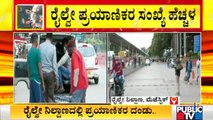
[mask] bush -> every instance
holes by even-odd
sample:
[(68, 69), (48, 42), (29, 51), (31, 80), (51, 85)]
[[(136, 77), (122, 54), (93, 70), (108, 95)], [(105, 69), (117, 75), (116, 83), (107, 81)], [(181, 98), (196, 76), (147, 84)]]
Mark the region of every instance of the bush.
[(198, 59), (200, 57), (200, 53), (197, 53), (189, 52), (188, 51), (187, 56), (191, 57), (192, 61), (194, 59)]

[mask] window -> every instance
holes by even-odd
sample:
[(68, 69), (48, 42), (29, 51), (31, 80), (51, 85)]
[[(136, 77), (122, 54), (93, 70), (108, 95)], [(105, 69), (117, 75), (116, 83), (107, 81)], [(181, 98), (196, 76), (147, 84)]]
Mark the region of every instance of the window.
[(80, 52), (83, 56), (84, 57), (90, 57), (95, 55), (95, 52), (93, 47), (83, 47), (82, 46), (78, 47), (78, 48)]

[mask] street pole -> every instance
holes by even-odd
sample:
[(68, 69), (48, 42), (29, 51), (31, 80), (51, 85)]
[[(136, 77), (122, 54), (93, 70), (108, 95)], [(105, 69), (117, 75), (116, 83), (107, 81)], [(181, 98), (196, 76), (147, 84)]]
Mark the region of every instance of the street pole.
[(178, 50), (179, 46), (179, 42), (178, 37), (178, 33), (175, 34), (177, 35), (176, 38), (177, 44), (176, 49), (177, 47), (176, 52), (177, 55), (179, 52), (179, 48)]
[(182, 33), (180, 33), (180, 57), (182, 57)]
[(130, 57), (130, 53), (129, 52), (130, 52), (129, 45), (128, 43), (128, 58)]
[(176, 43), (175, 45), (175, 38), (174, 40), (175, 36), (174, 37), (175, 33), (174, 35), (173, 33), (171, 43), (172, 52), (171, 57), (174, 57), (175, 53), (175, 49), (176, 51), (175, 47)]
[(122, 51), (122, 46), (123, 48), (122, 44), (122, 40), (121, 42), (120, 45), (121, 43), (120, 51)]
[(177, 35), (176, 37), (177, 33), (174, 33), (174, 49), (175, 47), (174, 53), (176, 56), (177, 52)]
[(187, 47), (186, 38), (186, 33), (184, 33), (184, 56), (186, 56)]

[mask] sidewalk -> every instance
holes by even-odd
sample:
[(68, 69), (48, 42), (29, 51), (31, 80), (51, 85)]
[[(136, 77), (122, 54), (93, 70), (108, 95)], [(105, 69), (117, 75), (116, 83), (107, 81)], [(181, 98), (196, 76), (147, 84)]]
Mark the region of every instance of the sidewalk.
[(180, 89), (181, 89), (180, 93), (181, 99), (181, 101), (188, 102), (201, 102), (201, 77), (198, 81), (198, 85), (196, 82), (197, 74), (196, 65), (197, 59), (193, 59), (195, 60), (192, 60), (193, 69), (195, 74), (194, 78), (192, 78), (192, 73), (191, 71), (190, 84), (186, 84), (184, 80), (183, 80), (185, 75), (186, 67), (185, 69), (186, 65), (184, 63), (184, 68), (181, 73), (182, 74), (180, 82), (181, 86)]
[[(190, 102), (190, 103), (193, 102), (201, 102), (201, 97), (200, 99), (201, 93), (200, 81), (199, 80), (197, 85), (196, 83), (196, 74), (195, 73), (195, 77), (193, 80), (192, 78), (192, 74), (191, 76), (189, 82), (190, 80), (190, 84), (189, 84), (184, 81), (185, 71), (185, 67), (182, 71), (181, 69), (180, 82), (180, 101), (185, 103)], [(168, 96), (176, 96), (177, 90), (177, 85), (176, 80), (165, 80), (165, 84), (170, 84), (167, 87), (166, 92), (167, 90)], [(156, 92), (156, 89), (152, 89), (154, 90), (149, 92)], [(170, 76), (172, 75), (168, 73), (167, 78)], [(195, 70), (195, 66), (193, 69)], [(173, 77), (174, 79), (176, 78), (174, 77)], [(172, 76), (174, 75), (173, 73)], [(172, 78), (171, 76), (170, 78)]]
[(138, 66), (138, 64), (135, 69), (134, 66), (129, 66), (125, 67), (123, 71), (124, 71), (124, 76), (127, 76), (132, 73), (138, 70), (144, 66), (142, 65)]

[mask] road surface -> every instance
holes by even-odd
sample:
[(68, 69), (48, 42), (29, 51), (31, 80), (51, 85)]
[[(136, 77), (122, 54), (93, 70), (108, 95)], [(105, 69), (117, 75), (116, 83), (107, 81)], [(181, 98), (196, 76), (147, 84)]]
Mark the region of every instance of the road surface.
[[(169, 69), (165, 63), (152, 63), (151, 66), (145, 66), (125, 77), (125, 91), (124, 95), (127, 96), (175, 96), (177, 91), (175, 72), (174, 68)], [(181, 102), (200, 102), (200, 84), (196, 85), (194, 80), (191, 79), (191, 81), (192, 85), (185, 84), (184, 80), (183, 79), (185, 74), (185, 70), (184, 68), (181, 72), (180, 82), (181, 86), (180, 97)]]

